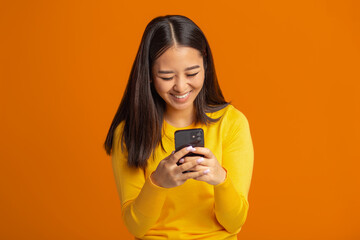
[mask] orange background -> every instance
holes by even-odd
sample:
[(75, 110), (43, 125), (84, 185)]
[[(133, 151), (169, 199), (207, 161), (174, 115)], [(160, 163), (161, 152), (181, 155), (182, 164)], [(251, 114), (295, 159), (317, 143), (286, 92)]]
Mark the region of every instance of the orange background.
[(179, 1), (20, 1), (1, 1), (0, 6), (0, 137), (1, 141), (0, 194), (0, 239), (132, 239), (121, 220), (120, 205), (113, 176), (110, 156), (106, 156), (103, 145), (107, 132), (121, 99), (142, 34), (148, 22), (156, 16), (167, 14), (181, 14), (189, 17), (199, 25), (207, 37), (213, 52), (217, 72), (224, 96), (248, 117), (252, 134), (255, 153), (254, 174), (249, 196), (250, 208), (248, 218), (239, 235), (239, 239), (360, 239), (359, 220), (360, 212), (359, 195), (360, 97), (360, 6), (358, 1), (286, 1), (216, 1)]

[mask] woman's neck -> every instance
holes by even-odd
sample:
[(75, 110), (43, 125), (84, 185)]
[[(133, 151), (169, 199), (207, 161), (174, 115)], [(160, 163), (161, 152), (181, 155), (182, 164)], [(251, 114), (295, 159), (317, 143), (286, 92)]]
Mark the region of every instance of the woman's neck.
[(186, 127), (192, 124), (195, 120), (195, 109), (193, 106), (192, 108), (181, 110), (177, 110), (169, 108), (167, 108), (164, 116), (165, 120), (171, 125), (179, 128)]

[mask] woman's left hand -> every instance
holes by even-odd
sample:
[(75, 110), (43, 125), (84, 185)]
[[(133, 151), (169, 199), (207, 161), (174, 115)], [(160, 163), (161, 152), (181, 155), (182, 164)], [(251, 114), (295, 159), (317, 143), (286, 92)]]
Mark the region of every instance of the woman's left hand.
[[(226, 172), (212, 152), (207, 148), (199, 147), (195, 147), (196, 150), (193, 153), (204, 155), (203, 160), (197, 165), (190, 169), (189, 170), (198, 172), (199, 171), (203, 171), (205, 174), (193, 179), (206, 182), (212, 185), (217, 185), (225, 181), (226, 176)], [(190, 159), (195, 157), (185, 157), (183, 161), (186, 162), (190, 160)], [(196, 158), (202, 158), (197, 156)]]

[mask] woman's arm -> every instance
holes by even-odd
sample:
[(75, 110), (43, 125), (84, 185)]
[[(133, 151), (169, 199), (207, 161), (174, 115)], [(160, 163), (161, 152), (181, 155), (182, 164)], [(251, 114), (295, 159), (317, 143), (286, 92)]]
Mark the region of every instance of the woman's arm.
[(231, 129), (227, 133), (226, 137), (223, 142), (222, 166), (227, 171), (225, 181), (220, 184), (214, 186), (215, 208), (215, 213), (218, 221), (229, 233), (238, 233), (240, 230), (246, 219), (248, 210), (249, 209), (248, 196), (252, 175), (254, 158), (254, 154), (252, 140), (250, 132), (249, 124), (244, 114), (235, 109), (228, 118), (227, 126)]
[(155, 224), (159, 217), (166, 197), (166, 189), (158, 186), (152, 183), (150, 178), (145, 179), (144, 171), (140, 168), (130, 168), (127, 164), (127, 160), (124, 153), (121, 151), (121, 147), (119, 143), (121, 126), (119, 125), (115, 132), (113, 143), (112, 162), (115, 180), (121, 204), (122, 214), (122, 218), (130, 233), (139, 238), (140, 238)]

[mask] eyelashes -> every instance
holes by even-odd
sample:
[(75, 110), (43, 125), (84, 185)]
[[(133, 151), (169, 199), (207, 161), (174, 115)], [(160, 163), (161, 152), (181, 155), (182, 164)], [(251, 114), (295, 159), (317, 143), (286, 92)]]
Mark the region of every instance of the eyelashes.
[[(196, 73), (187, 75), (187, 77), (190, 77), (191, 78), (197, 75), (199, 72)], [(168, 78), (161, 78), (164, 80), (171, 80), (174, 78), (172, 77)]]
[(196, 73), (188, 75), (186, 76), (191, 77), (196, 76), (199, 72)]

